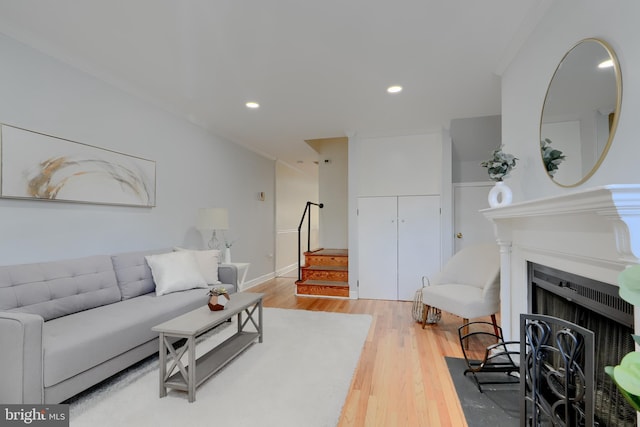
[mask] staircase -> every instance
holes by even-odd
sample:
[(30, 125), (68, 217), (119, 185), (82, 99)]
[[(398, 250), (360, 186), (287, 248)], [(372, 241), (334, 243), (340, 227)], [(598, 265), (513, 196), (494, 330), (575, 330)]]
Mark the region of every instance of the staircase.
[(319, 249), (314, 251), (305, 252), (305, 264), (301, 269), (301, 280), (296, 281), (296, 295), (301, 296), (315, 296), (326, 297), (349, 298), (348, 271), (348, 249)]

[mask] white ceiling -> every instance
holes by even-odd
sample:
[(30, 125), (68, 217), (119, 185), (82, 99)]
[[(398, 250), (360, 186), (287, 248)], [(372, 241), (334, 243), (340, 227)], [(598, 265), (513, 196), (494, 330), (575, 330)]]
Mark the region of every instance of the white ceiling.
[[(0, 31), (129, 92), (152, 101), (221, 136), (269, 156), (294, 164), (300, 159), (309, 165), (316, 156), (304, 140), (351, 135), (388, 135), (448, 128), (450, 119), (500, 114), (500, 73), (554, 0), (147, 0), (0, 0)], [(386, 94), (387, 86), (401, 84), (405, 91), (395, 95)], [(251, 99), (260, 103), (259, 110), (248, 110), (244, 104)]]

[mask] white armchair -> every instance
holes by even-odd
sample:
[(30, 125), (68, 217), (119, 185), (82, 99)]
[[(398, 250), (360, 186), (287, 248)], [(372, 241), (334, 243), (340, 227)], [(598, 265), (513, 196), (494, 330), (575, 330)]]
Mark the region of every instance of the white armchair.
[(422, 295), (423, 309), (422, 328), (426, 324), (428, 310), (432, 307), (454, 314), (463, 318), (463, 325), (468, 323), (470, 319), (491, 315), (492, 322), (497, 331), (497, 326), (495, 314), (500, 310), (500, 288), (499, 283), (500, 261), (499, 248), (494, 244), (480, 244), (463, 248), (450, 259), (439, 274), (431, 280), (431, 285), (423, 288)]

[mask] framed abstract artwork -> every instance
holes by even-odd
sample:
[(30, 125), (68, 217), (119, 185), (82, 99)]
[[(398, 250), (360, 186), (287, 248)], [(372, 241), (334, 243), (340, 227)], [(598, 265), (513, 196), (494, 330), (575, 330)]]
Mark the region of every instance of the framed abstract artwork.
[(145, 159), (24, 129), (2, 124), (0, 128), (0, 197), (11, 198), (150, 207), (155, 207), (155, 162)]

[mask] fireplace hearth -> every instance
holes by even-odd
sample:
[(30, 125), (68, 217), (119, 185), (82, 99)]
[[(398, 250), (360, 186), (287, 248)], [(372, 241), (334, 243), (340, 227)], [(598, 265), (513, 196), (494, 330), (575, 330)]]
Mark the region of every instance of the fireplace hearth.
[(633, 331), (633, 306), (618, 296), (618, 288), (615, 286), (539, 264), (528, 262), (528, 308), (530, 314), (541, 314), (556, 317), (576, 324), (594, 332), (594, 377), (595, 389), (593, 405), (595, 416), (595, 426), (636, 426), (636, 413), (620, 393), (609, 376), (604, 373), (604, 366), (617, 365), (625, 354), (634, 350)]

